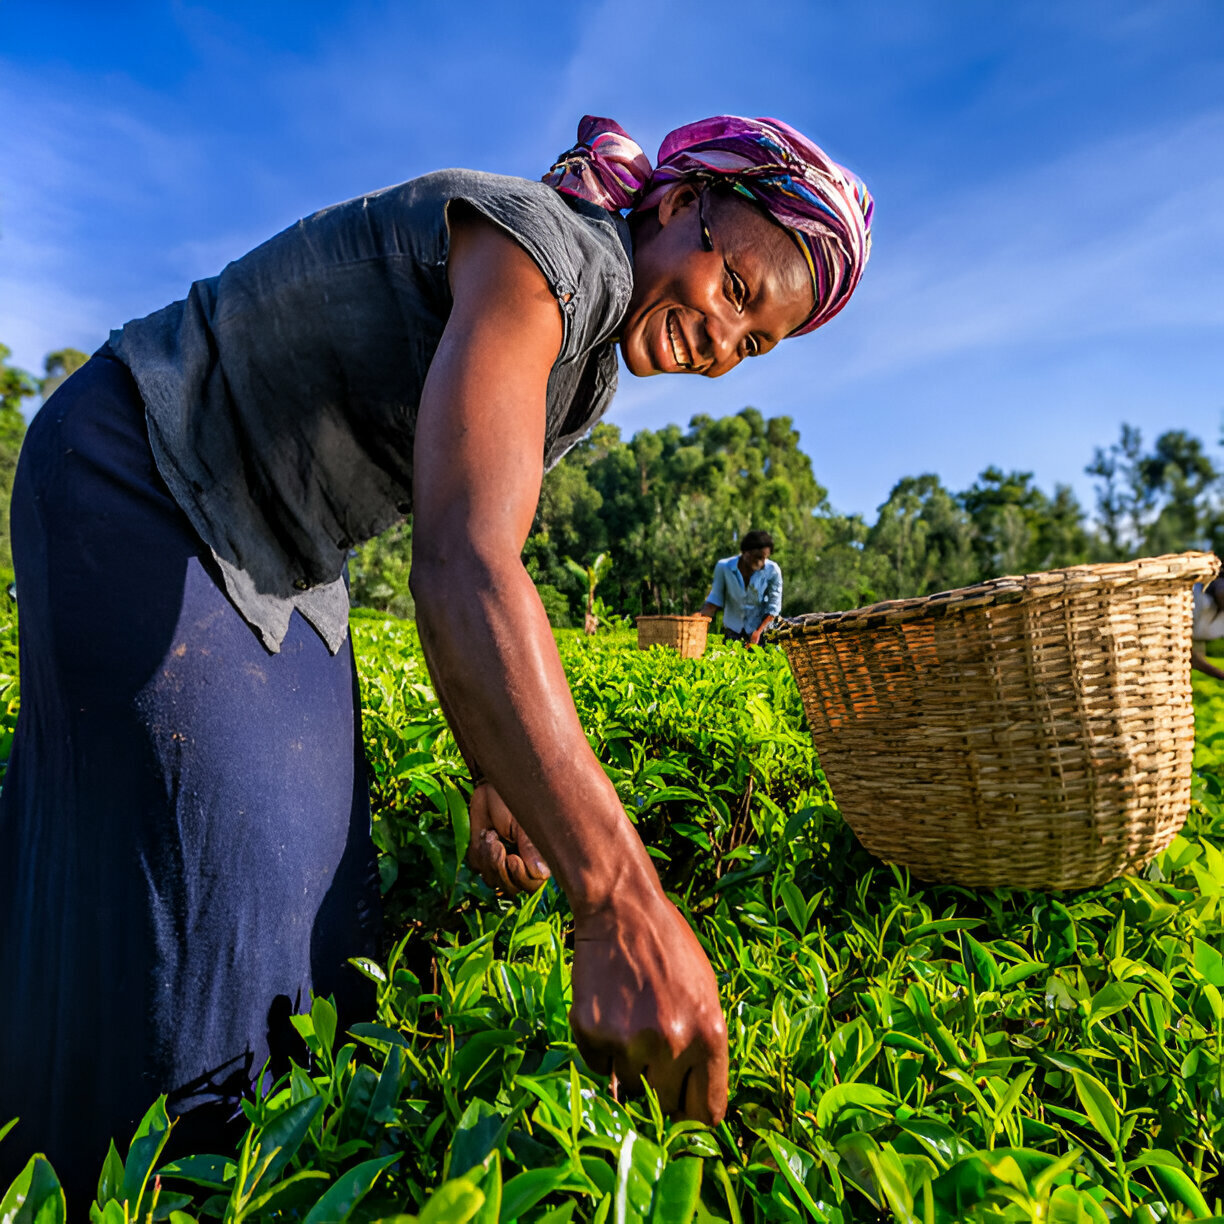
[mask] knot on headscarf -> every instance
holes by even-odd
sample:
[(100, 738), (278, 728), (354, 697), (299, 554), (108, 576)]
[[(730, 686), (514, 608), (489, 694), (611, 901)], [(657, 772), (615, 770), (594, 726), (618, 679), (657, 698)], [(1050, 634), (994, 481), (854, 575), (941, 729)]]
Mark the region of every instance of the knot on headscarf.
[(542, 180), (559, 191), (585, 200), (610, 210), (632, 209), (641, 196), (652, 175), (651, 162), (640, 146), (613, 120), (585, 115), (579, 125), (577, 143), (560, 156)]
[(560, 157), (543, 180), (560, 191), (612, 210), (651, 208), (672, 184), (686, 179), (705, 185), (721, 183), (754, 202), (793, 236), (808, 266), (814, 290), (815, 310), (794, 335), (810, 332), (841, 311), (857, 285), (870, 254), (873, 200), (862, 181), (789, 125), (772, 118), (725, 116), (715, 116), (675, 129), (664, 138), (654, 169), (639, 145), (611, 120), (586, 115), (578, 127), (578, 143)]

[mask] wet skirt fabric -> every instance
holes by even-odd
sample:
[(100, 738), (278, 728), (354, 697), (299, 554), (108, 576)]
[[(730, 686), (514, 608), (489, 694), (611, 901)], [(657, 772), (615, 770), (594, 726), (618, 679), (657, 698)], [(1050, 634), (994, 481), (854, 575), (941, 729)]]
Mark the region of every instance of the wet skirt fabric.
[(364, 1011), (368, 996), (346, 958), (375, 950), (378, 898), (351, 645), (332, 657), (317, 634), (297, 615), (279, 654), (269, 654), (212, 579), (209, 555), (159, 478), (150, 452), (140, 396), (125, 366), (102, 351), (60, 389), (33, 420), (20, 460), (12, 513), (20, 634), (21, 711), (0, 802), (0, 1124), (18, 1114), (22, 1122), (0, 1145), (0, 1187), (34, 1150), (47, 1152), (69, 1191), (69, 1216), (83, 1218), (111, 1136), (123, 1152), (143, 1111), (164, 1091), (181, 1119), (178, 1145), (208, 1151), (269, 1058), (274, 1070), (295, 1053), (289, 1016), (310, 1005), (310, 993), (335, 994), (343, 1014)]

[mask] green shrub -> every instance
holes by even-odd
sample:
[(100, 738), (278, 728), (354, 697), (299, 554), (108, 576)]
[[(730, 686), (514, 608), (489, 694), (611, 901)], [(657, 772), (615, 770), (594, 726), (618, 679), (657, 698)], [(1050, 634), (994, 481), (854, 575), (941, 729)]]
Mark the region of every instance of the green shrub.
[[(367, 750), (391, 938), (384, 957), (361, 965), (378, 986), (378, 1015), (343, 1035), (325, 999), (296, 1022), (303, 1041), (298, 1067), (246, 1109), (251, 1129), (240, 1151), (165, 1167), (154, 1181), (165, 1115), (154, 1105), (126, 1161), (108, 1161), (101, 1224), (153, 1215), (180, 1224), (196, 1220), (647, 1221), (1181, 1221), (1221, 1214), (1224, 1083), (1224, 702), (1198, 677), (1199, 742), (1192, 812), (1183, 833), (1143, 874), (1080, 893), (1049, 895), (922, 885), (869, 857), (850, 836), (824, 784), (781, 653), (712, 647), (700, 661), (634, 648), (631, 637), (557, 635), (579, 712), (593, 744), (654, 855), (666, 886), (693, 922), (720, 980), (731, 1040), (730, 1112), (718, 1129), (667, 1122), (651, 1098), (617, 1105), (578, 1059), (568, 1035), (568, 909), (554, 886), (517, 903), (497, 899), (464, 865), (466, 775), (428, 683), (413, 625), (364, 617), (352, 625), (363, 674)], [(59, 1219), (53, 1172), (38, 1162), (0, 1208), (0, 1219), (17, 1197)]]
[(561, 629), (570, 628), (572, 624), (570, 604), (568, 597), (551, 584), (537, 584), (536, 589), (552, 627)]

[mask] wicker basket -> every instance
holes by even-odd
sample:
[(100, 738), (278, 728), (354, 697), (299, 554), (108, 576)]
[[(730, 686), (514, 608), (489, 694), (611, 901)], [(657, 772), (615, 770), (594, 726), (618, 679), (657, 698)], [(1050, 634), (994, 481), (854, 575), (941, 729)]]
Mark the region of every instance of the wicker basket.
[(701, 614), (685, 616), (675, 615), (636, 616), (638, 649), (646, 649), (658, 645), (668, 646), (678, 650), (682, 657), (694, 658), (702, 655), (705, 649), (709, 619)]
[(810, 614), (782, 624), (769, 637), (784, 644), (823, 767), (845, 819), (868, 850), (926, 880), (1053, 890), (1091, 886), (1139, 868), (1170, 842), (1188, 814), (1194, 726), (1190, 681), (1191, 583), (1214, 576), (1220, 563), (1211, 553), (1184, 554), (1005, 578), (925, 598), (887, 602), (847, 612)]

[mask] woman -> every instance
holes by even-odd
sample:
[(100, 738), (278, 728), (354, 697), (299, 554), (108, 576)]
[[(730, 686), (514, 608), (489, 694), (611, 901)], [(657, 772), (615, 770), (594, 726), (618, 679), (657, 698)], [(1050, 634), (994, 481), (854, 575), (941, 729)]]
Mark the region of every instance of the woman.
[(85, 1203), (110, 1135), (125, 1139), (153, 1096), (168, 1091), (182, 1147), (206, 1148), (268, 1059), (283, 1059), (289, 1016), (329, 992), (351, 1013), (363, 1006), (345, 959), (372, 951), (378, 909), (343, 567), (350, 546), (414, 514), (413, 592), (429, 671), (477, 786), (472, 805), (474, 867), (512, 892), (555, 871), (576, 917), (572, 1030), (589, 1064), (631, 1085), (647, 1075), (668, 1110), (716, 1121), (726, 1106), (726, 1037), (713, 973), (688, 927), (663, 895), (649, 859), (580, 729), (547, 620), (520, 559), (544, 473), (604, 413), (616, 384), (616, 344), (633, 374), (698, 373), (714, 377), (833, 317), (849, 300), (869, 252), (871, 201), (862, 185), (786, 124), (721, 116), (676, 130), (663, 143), (657, 169), (615, 123), (591, 118), (542, 183), (447, 170), (324, 210), (271, 239), (163, 311), (126, 325), (38, 413), (21, 459), (12, 515), (21, 607), (22, 708), (0, 811), (0, 976), (8, 996), (0, 1036), (0, 1118), (23, 1115), (0, 1160), (42, 1147)]

